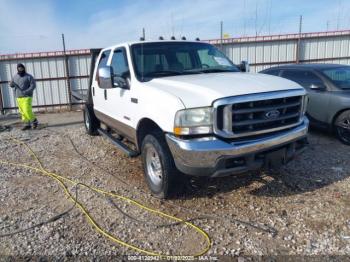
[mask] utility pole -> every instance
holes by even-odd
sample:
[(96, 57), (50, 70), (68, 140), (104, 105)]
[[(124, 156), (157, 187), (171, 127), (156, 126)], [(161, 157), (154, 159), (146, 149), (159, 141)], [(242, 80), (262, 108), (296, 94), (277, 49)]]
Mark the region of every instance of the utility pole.
[(220, 24), (220, 43), (221, 51), (223, 51), (223, 21), (221, 21)]
[(60, 35), (62, 36), (62, 40), (63, 50), (64, 54), (66, 54), (65, 38), (63, 33)]
[(63, 32), (62, 35), (62, 41), (64, 57), (65, 67), (65, 72), (66, 84), (68, 93), (69, 107), (70, 111), (72, 108), (72, 96), (70, 80), (69, 69), (68, 57), (66, 51), (65, 38)]
[(299, 35), (301, 35), (302, 29), (303, 16), (301, 15), (300, 14), (299, 23)]
[(258, 4), (257, 0), (256, 0), (255, 11), (255, 35), (257, 38), (258, 34)]
[(302, 27), (303, 17), (304, 16), (300, 15), (299, 22), (299, 35), (297, 43), (296, 54), (296, 63), (298, 64), (300, 60), (301, 42)]

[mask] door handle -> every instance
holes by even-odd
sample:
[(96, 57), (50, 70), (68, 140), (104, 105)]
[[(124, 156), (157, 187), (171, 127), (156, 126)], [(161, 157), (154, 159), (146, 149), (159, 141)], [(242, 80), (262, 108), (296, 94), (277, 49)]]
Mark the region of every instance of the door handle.
[(107, 91), (108, 90), (104, 89), (104, 97), (106, 101), (107, 99)]

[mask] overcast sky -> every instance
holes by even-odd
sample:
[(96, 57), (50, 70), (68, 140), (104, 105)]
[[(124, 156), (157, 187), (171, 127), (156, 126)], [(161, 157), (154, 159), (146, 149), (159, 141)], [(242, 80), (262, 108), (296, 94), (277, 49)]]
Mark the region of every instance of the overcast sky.
[(137, 40), (141, 36), (143, 26), (146, 30), (146, 39), (156, 39), (161, 35), (168, 39), (172, 34), (178, 37), (185, 35), (189, 40), (198, 37), (202, 39), (220, 38), (220, 21), (224, 22), (224, 32), (233, 37), (239, 37), (244, 35), (293, 33), (298, 31), (299, 15), (303, 15), (303, 32), (309, 32), (342, 29), (350, 29), (350, 0), (185, 0), (23, 0), (0, 0), (0, 54), (23, 52), (62, 50), (61, 33), (65, 34), (67, 49), (75, 49), (97, 47), (103, 47), (121, 42)]

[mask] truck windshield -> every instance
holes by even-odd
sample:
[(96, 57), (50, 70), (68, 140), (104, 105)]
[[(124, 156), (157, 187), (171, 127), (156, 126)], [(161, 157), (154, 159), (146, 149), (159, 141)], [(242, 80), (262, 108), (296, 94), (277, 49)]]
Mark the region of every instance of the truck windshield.
[(179, 75), (222, 72), (239, 72), (238, 67), (233, 64), (226, 56), (212, 45), (198, 42), (157, 42), (155, 43), (143, 43), (135, 44), (131, 46), (132, 59), (134, 64), (135, 72), (138, 79), (142, 81), (146, 81), (153, 78)]
[(339, 67), (326, 69), (322, 70), (322, 73), (328, 77), (337, 87), (344, 89), (350, 89), (350, 66), (346, 66), (342, 67)]

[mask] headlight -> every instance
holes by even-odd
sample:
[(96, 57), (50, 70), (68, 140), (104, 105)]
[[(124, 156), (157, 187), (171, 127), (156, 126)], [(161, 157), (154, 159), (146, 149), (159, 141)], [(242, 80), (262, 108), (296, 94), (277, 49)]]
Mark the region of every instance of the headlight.
[(307, 95), (304, 95), (302, 99), (302, 115), (303, 117), (306, 113), (309, 99)]
[(187, 135), (204, 134), (208, 134), (212, 132), (213, 128), (212, 129), (213, 123), (213, 107), (206, 107), (204, 108), (187, 109), (178, 111), (175, 116), (174, 130), (174, 134), (179, 135)]

